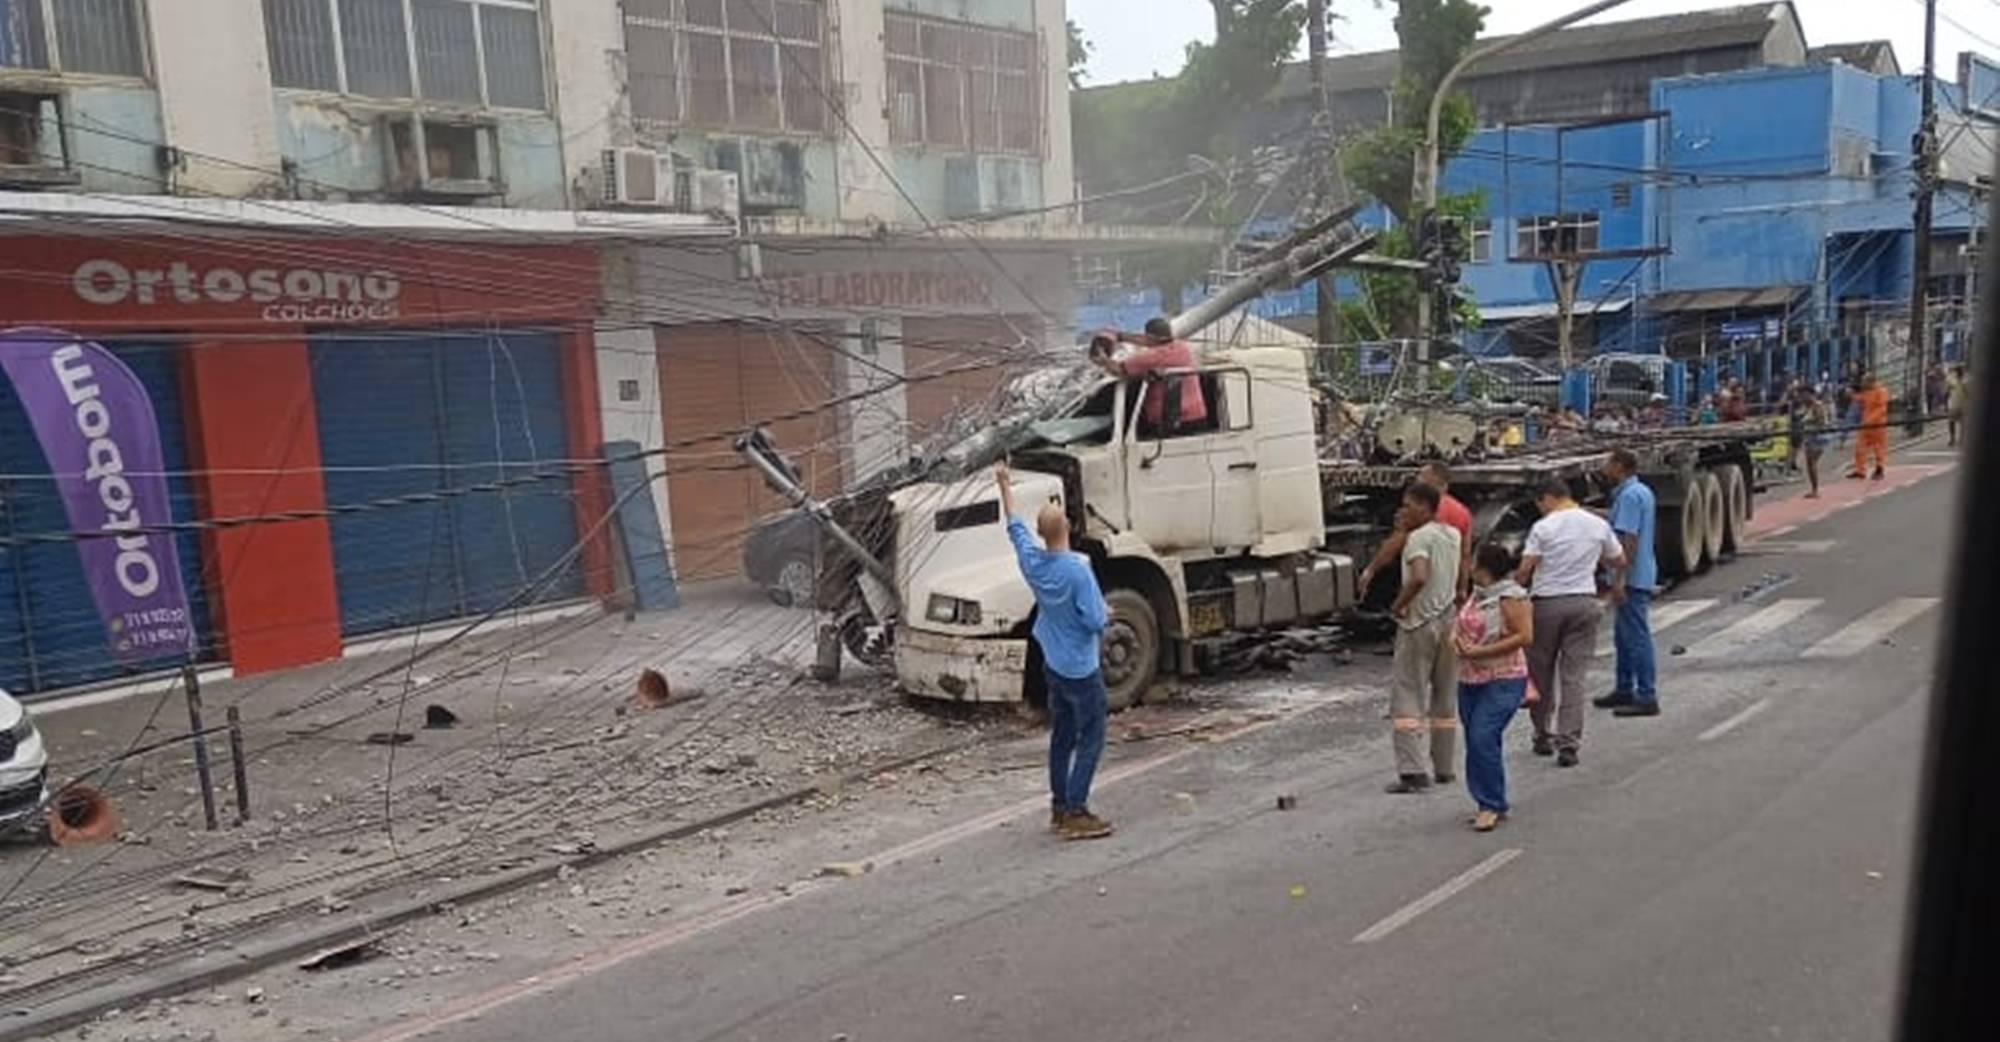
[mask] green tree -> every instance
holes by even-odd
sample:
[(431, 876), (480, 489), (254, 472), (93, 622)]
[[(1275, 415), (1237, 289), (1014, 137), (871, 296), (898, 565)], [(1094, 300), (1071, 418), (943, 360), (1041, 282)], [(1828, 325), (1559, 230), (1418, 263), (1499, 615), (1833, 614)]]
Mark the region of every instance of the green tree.
[(1082, 78), (1086, 71), (1092, 48), (1079, 26), (1074, 20), (1066, 20), (1068, 77), (1071, 88), (1076, 89), (1080, 87)]

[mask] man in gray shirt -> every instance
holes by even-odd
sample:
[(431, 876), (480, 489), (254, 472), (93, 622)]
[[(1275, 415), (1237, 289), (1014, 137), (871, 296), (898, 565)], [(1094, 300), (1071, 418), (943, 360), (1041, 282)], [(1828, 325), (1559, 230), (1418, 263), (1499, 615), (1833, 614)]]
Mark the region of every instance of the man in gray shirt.
[[(1442, 496), (1434, 486), (1415, 482), (1405, 490), (1398, 526), (1408, 533), (1401, 555), (1402, 586), (1390, 610), (1398, 623), (1390, 703), (1393, 746), (1399, 778), (1386, 789), (1391, 793), (1415, 793), (1455, 779), (1457, 662), (1452, 630), (1461, 555), (1461, 533), (1435, 520)], [(1430, 741), (1427, 766), (1424, 747), (1426, 732)]]

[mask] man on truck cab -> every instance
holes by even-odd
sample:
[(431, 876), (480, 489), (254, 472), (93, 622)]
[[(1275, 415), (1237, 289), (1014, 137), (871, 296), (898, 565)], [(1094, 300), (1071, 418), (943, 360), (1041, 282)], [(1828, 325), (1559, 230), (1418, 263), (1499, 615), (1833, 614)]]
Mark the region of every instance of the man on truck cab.
[(1062, 839), (1093, 839), (1111, 835), (1113, 826), (1088, 811), (1088, 794), (1105, 743), (1107, 694), (1100, 670), (1100, 638), (1108, 620), (1108, 609), (1088, 558), (1070, 548), (1070, 526), (1061, 506), (1051, 501), (1040, 506), (1035, 524), (1044, 546), (1039, 546), (1015, 511), (1009, 467), (1003, 460), (995, 465), (995, 476), (1008, 531), (1023, 576), (1035, 598), (1037, 611), (1031, 634), (1042, 651), (1051, 729), (1050, 747), (1051, 831)]
[[(1146, 388), (1143, 417), (1148, 430), (1160, 434), (1198, 428), (1206, 422), (1207, 410), (1199, 378), (1192, 374), (1162, 376), (1149, 382)], [(1195, 367), (1196, 360), (1191, 344), (1173, 335), (1170, 321), (1163, 317), (1156, 317), (1146, 322), (1144, 337), (1134, 339), (1140, 348), (1118, 359), (1102, 353), (1096, 357), (1097, 363), (1114, 376), (1131, 378), (1168, 370), (1187, 370)], [(1168, 393), (1178, 393), (1178, 415), (1172, 424), (1167, 423), (1166, 408)]]

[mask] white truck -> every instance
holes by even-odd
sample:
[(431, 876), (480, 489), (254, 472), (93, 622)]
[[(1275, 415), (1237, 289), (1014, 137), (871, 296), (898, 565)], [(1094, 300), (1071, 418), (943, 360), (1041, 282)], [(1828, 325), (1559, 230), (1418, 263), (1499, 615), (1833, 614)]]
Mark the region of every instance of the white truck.
[[(1144, 420), (1142, 380), (1112, 378), (1090, 364), (1042, 377), (1015, 422), (999, 425), (925, 462), (919, 474), (880, 482), (827, 504), (808, 499), (761, 431), (739, 438), (738, 449), (775, 487), (818, 520), (827, 536), (815, 602), (835, 620), (821, 629), (821, 670), (837, 670), (842, 648), (870, 665), (889, 666), (911, 694), (963, 702), (1035, 700), (1042, 679), (1038, 652), (1029, 636), (1035, 602), (1017, 571), (989, 465), (1004, 455), (1012, 459), (1018, 508), (1030, 513), (1045, 502), (1061, 503), (1072, 525), (1074, 547), (1090, 557), (1110, 608), (1101, 666), (1113, 709), (1141, 701), (1162, 672), (1195, 673), (1203, 643), (1242, 633), (1347, 618), (1371, 592), (1356, 590), (1356, 560), (1386, 535), (1399, 491), (1415, 472), (1409, 461), (1370, 466), (1321, 459), (1318, 396), (1304, 351), (1261, 347), (1210, 353), (1195, 368), (1154, 378), (1200, 381), (1208, 419), (1163, 435)], [(1749, 462), (1742, 443), (1713, 428), (1700, 439), (1651, 438), (1633, 446), (1661, 502), (1662, 563), (1671, 575), (1696, 571), (1733, 550), (1749, 512)], [(1533, 487), (1551, 473), (1584, 487), (1609, 452), (1607, 446), (1559, 455), (1477, 463), (1455, 468), (1454, 491), (1475, 511), (1480, 539), (1519, 540), (1533, 520)], [(1269, 286), (1312, 276), (1321, 265), (1358, 254), (1367, 242), (1351, 234), (1328, 243), (1309, 243), (1173, 321), (1176, 335), (1187, 336)]]

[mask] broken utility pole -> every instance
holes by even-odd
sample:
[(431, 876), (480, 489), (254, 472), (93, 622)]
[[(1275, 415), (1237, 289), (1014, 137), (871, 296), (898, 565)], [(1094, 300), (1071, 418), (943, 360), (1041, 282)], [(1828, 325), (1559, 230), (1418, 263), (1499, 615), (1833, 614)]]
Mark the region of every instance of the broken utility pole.
[(1908, 358), (1914, 360), (1914, 372), (1905, 371), (1911, 432), (1921, 430), (1927, 405), (1925, 394), (1929, 365), (1928, 302), (1936, 140), (1935, 86), (1934, 80), (1936, 0), (1925, 0), (1924, 62), (1922, 71), (1920, 123), (1912, 141), (1912, 171), (1914, 182), (1913, 246)]
[[(1324, 146), (1323, 163), (1317, 182), (1318, 205), (1323, 210), (1332, 205), (1334, 180), (1338, 175), (1340, 159), (1334, 146), (1326, 75), (1328, 10), (1326, 0), (1307, 0), (1307, 19), (1310, 81), (1313, 93), (1315, 144)], [(1315, 342), (1323, 347), (1337, 342), (1339, 334), (1336, 276), (1329, 272), (1315, 278)]]

